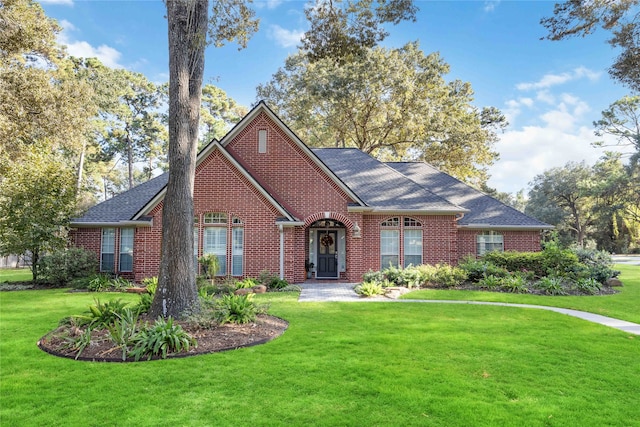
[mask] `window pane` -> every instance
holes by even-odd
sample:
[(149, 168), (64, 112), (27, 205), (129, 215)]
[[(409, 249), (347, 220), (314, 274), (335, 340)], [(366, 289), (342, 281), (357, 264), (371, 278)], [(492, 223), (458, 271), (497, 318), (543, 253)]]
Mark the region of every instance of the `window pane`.
[(101, 262), (100, 271), (114, 272), (114, 262), (115, 258), (114, 254), (115, 250), (115, 228), (103, 228), (102, 231), (101, 254), (100, 260)]
[(120, 229), (120, 250), (119, 267), (119, 271), (125, 272), (129, 272), (133, 271), (133, 259), (134, 237), (134, 229), (128, 228)]
[(204, 223), (207, 224), (226, 224), (227, 222), (227, 215), (224, 213), (206, 213), (204, 216)]
[(111, 254), (103, 253), (101, 259), (101, 271), (108, 272), (114, 272), (114, 255), (112, 252)]
[(409, 264), (418, 265), (422, 264), (422, 230), (413, 230), (407, 229), (404, 233), (404, 267), (408, 266)]
[(399, 265), (399, 256), (395, 255), (382, 255), (381, 258), (381, 269), (383, 269), (387, 268), (391, 266), (398, 267)]
[(213, 254), (217, 255), (220, 267), (217, 275), (226, 275), (226, 228), (218, 227), (208, 227), (204, 229), (203, 255), (209, 254)]
[(392, 266), (399, 266), (399, 230), (381, 230), (381, 241), (380, 245), (381, 259), (381, 268), (383, 269), (389, 267), (390, 262)]
[(481, 256), (488, 252), (493, 251), (498, 251), (502, 252), (504, 250), (503, 239), (503, 235), (497, 233), (493, 231), (489, 231), (484, 233), (477, 236), (477, 255)]
[(233, 228), (232, 232), (233, 234), (232, 259), (232, 275), (237, 276), (241, 276), (243, 272), (243, 240), (244, 228)]

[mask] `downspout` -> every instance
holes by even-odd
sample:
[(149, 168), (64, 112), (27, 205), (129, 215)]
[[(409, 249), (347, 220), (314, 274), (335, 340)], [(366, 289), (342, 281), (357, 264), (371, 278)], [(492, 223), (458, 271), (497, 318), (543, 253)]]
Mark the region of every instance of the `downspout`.
[(280, 269), (280, 273), (279, 277), (281, 280), (284, 279), (284, 231), (283, 226), (284, 225), (280, 224), (278, 225), (280, 236), (280, 263), (279, 267)]

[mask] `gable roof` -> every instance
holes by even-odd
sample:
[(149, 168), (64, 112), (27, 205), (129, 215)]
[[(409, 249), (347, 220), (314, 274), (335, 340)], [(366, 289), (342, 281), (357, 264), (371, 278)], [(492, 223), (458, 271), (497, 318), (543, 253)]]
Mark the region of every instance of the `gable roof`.
[[(129, 190), (115, 196), (90, 208), (80, 217), (71, 220), (71, 226), (90, 226), (125, 225), (130, 221), (132, 225), (137, 222), (134, 218), (148, 202), (154, 198), (160, 191), (164, 189), (168, 181), (168, 173), (164, 173), (148, 181), (138, 185)], [(149, 221), (140, 216), (137, 220), (138, 224), (143, 224)]]
[(311, 150), (375, 212), (396, 211), (414, 211), (422, 213), (445, 213), (450, 214), (467, 212), (466, 208), (460, 206), (432, 192), (427, 188), (416, 183), (399, 172), (356, 148), (321, 148)]
[[(358, 197), (346, 183), (342, 181), (338, 175), (330, 168), (302, 141), (267, 105), (264, 100), (260, 100), (252, 109), (241, 121), (222, 138), (220, 144), (225, 147), (251, 122), (262, 113), (266, 114), (274, 123), (281, 128), (284, 132), (308, 157), (317, 166), (343, 191), (359, 206), (366, 206), (366, 203)], [(207, 148), (202, 151), (206, 152)]]
[[(218, 149), (226, 159), (254, 186), (278, 211), (287, 221), (295, 223), (297, 220), (282, 203), (273, 196), (271, 192), (266, 189), (259, 181), (255, 179), (251, 173), (221, 145), (221, 143), (214, 139), (199, 153), (196, 162), (196, 168), (205, 159)], [(165, 186), (136, 214), (135, 219), (150, 212), (164, 197), (166, 193), (166, 186)]]
[(537, 220), (477, 190), (457, 179), (424, 162), (388, 162), (388, 166), (403, 174), (420, 185), (429, 189), (440, 196), (469, 210), (458, 222), (458, 225), (465, 228), (501, 228), (524, 229), (550, 229), (554, 227)]

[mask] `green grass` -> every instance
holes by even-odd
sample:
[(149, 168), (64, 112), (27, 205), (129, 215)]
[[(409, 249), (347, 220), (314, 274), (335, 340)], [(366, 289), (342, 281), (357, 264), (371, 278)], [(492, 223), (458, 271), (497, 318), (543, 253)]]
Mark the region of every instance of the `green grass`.
[[(284, 335), (265, 345), (189, 358), (124, 364), (80, 362), (51, 356), (37, 349), (36, 341), (55, 326), (60, 318), (84, 311), (95, 295), (54, 290), (0, 292), (0, 426), (224, 426), (228, 425), (279, 426), (639, 426), (638, 392), (640, 381), (640, 338), (614, 329), (551, 312), (502, 307), (436, 304), (346, 303), (298, 303), (296, 293), (267, 294), (258, 298), (271, 303), (271, 313), (287, 319), (291, 325)], [(100, 298), (138, 299), (128, 294), (101, 294)]]
[(32, 274), (30, 268), (0, 268), (0, 283), (9, 282), (13, 282), (28, 281), (32, 280)]
[(429, 289), (419, 290), (406, 294), (401, 298), (408, 299), (437, 300), (459, 300), (517, 303), (550, 306), (580, 310), (633, 322), (640, 323), (640, 266), (616, 265), (616, 269), (622, 271), (620, 278), (624, 284), (619, 293), (611, 295), (593, 296), (553, 296), (529, 295), (482, 291), (438, 290)]

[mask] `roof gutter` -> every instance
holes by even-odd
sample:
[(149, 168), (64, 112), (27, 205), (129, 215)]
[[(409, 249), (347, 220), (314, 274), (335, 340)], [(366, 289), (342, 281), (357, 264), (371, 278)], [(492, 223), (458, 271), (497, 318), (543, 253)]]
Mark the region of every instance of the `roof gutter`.
[(550, 230), (556, 227), (551, 225), (546, 224), (542, 225), (525, 225), (521, 226), (509, 225), (502, 225), (480, 224), (467, 224), (463, 225), (458, 225), (458, 228), (471, 229), (501, 230)]
[(153, 221), (145, 221), (125, 220), (127, 221), (105, 222), (70, 222), (69, 226), (73, 228), (77, 228), (116, 227), (150, 227), (153, 225)]
[(435, 210), (413, 209), (389, 209), (373, 208), (369, 207), (364, 209), (358, 209), (358, 207), (353, 208), (349, 207), (347, 212), (362, 212), (377, 215), (385, 215), (394, 214), (405, 215), (403, 214), (412, 215), (454, 215), (462, 213), (470, 212), (470, 210), (463, 208), (458, 209), (460, 210)]

